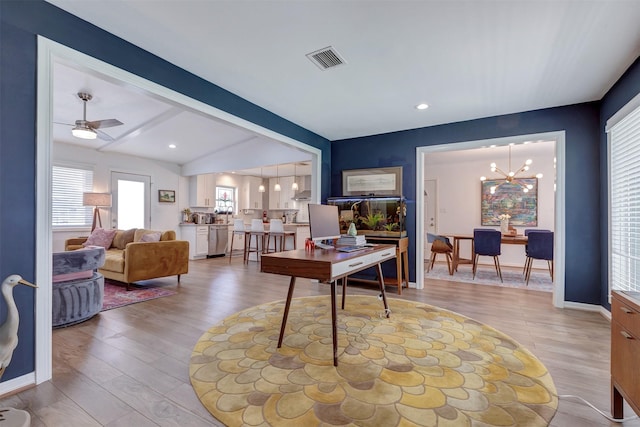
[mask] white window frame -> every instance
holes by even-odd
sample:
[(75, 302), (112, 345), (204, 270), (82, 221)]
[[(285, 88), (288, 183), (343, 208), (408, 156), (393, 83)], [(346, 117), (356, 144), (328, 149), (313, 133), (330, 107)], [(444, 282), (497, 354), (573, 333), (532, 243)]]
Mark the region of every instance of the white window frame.
[[(51, 222), (53, 230), (62, 230), (74, 228), (87, 228), (91, 227), (92, 221), (93, 207), (89, 206), (84, 206), (82, 203), (84, 192), (93, 192), (94, 171), (92, 167), (81, 165), (59, 164), (52, 165), (51, 188), (52, 199), (51, 214)], [(84, 177), (84, 185), (78, 189), (78, 194), (72, 191), (72, 188), (67, 188), (61, 193), (68, 193), (64, 197), (66, 205), (74, 208), (83, 210), (84, 222), (66, 223), (56, 223), (56, 218), (61, 215), (57, 214), (56, 201), (61, 195), (58, 192), (56, 185), (58, 180), (53, 176), (58, 168), (63, 168), (72, 171), (78, 171), (80, 176), (84, 172), (87, 176)], [(70, 192), (73, 194), (68, 194)]]
[[(616, 274), (614, 262), (614, 231), (615, 225), (613, 219), (613, 187), (614, 185), (612, 173), (614, 167), (618, 172), (620, 167), (612, 162), (612, 144), (616, 143), (612, 139), (612, 134), (615, 134), (617, 125), (629, 125), (623, 121), (633, 119), (638, 129), (634, 134), (634, 142), (636, 137), (640, 138), (640, 94), (638, 94), (628, 103), (607, 120), (605, 131), (607, 135), (607, 155), (608, 177), (608, 282), (608, 295), (609, 303), (611, 303), (611, 293), (613, 289), (620, 290), (640, 290), (640, 282), (633, 284), (629, 281), (624, 285), (617, 281), (614, 287), (614, 282)], [(640, 142), (631, 146), (634, 150), (637, 157), (640, 161)], [(634, 177), (635, 182), (640, 186), (640, 175)], [(640, 229), (640, 214), (637, 219), (638, 228)], [(628, 270), (625, 276), (630, 277), (633, 273)]]
[[(222, 214), (227, 213), (231, 214), (236, 212), (237, 196), (235, 187), (228, 186), (222, 185), (217, 185), (215, 192), (215, 208), (216, 212), (218, 212)], [(228, 208), (228, 202), (222, 202), (218, 197), (219, 191), (228, 191), (231, 195), (232, 211), (230, 212), (224, 210), (224, 208)]]

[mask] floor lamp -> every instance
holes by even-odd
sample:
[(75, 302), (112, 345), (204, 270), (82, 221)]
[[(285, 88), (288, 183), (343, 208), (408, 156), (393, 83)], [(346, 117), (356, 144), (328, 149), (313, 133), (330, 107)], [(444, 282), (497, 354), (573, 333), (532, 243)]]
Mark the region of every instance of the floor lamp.
[(100, 218), (99, 207), (111, 207), (112, 197), (110, 193), (83, 193), (83, 206), (94, 206), (93, 221), (91, 231), (93, 232), (96, 227), (96, 223), (98, 223), (100, 228), (102, 228), (101, 217)]

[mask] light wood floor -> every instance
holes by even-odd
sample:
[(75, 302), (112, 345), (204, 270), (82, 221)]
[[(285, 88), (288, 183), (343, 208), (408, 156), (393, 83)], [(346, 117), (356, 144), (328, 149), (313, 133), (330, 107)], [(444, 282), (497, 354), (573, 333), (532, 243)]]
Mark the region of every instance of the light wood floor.
[[(286, 297), (288, 278), (260, 273), (258, 263), (253, 262), (246, 266), (239, 257), (229, 265), (227, 257), (191, 262), (189, 271), (178, 288), (174, 277), (152, 281), (178, 290), (179, 294), (104, 312), (82, 324), (53, 331), (53, 379), (38, 386), (0, 400), (0, 405), (24, 409), (31, 413), (33, 426), (101, 426), (220, 426), (201, 405), (191, 388), (188, 373), (189, 358), (194, 344), (211, 325), (244, 308)], [(468, 316), (492, 326), (509, 335), (532, 351), (549, 368), (559, 394), (579, 395), (608, 413), (610, 405), (609, 391), (610, 329), (609, 321), (597, 313), (553, 308), (550, 293), (460, 283), (428, 281), (424, 290), (405, 289), (400, 298), (395, 287), (388, 287), (388, 296), (429, 303)], [(585, 405), (562, 399), (552, 426), (616, 426)], [(328, 286), (299, 279), (294, 296), (329, 294)], [(355, 294), (375, 294), (373, 287), (353, 286), (348, 291)], [(638, 419), (622, 424), (628, 427), (639, 427)], [(624, 415), (634, 415), (627, 406)]]

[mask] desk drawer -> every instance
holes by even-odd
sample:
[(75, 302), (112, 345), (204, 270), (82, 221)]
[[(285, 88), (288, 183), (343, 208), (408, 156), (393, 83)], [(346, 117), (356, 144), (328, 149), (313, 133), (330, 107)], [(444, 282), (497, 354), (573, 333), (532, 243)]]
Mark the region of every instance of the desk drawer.
[(626, 330), (637, 338), (640, 338), (640, 313), (632, 306), (622, 299), (623, 298), (615, 293), (612, 301), (612, 318), (616, 321)]
[(611, 375), (614, 382), (620, 386), (626, 399), (637, 404), (640, 398), (640, 371), (637, 367), (638, 359), (638, 355), (640, 355), (640, 341), (614, 320), (611, 324), (611, 338), (612, 342), (611, 349)]
[(387, 260), (395, 257), (396, 248), (390, 248), (383, 251), (376, 252), (358, 257), (341, 262), (332, 264), (332, 277), (339, 277), (357, 272)]

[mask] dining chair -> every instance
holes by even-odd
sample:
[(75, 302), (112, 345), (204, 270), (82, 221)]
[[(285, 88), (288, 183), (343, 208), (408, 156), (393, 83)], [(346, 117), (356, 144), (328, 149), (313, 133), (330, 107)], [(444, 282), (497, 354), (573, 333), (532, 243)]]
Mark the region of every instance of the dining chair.
[[(528, 237), (529, 233), (533, 231), (544, 231), (549, 232), (550, 230), (545, 229), (533, 228), (531, 229), (525, 229), (524, 232), (524, 236)], [(525, 245), (524, 250), (525, 248), (525, 254), (526, 258), (524, 267), (523, 268), (523, 275), (527, 274), (526, 273), (528, 257), (528, 245)]]
[(554, 232), (548, 231), (532, 231), (528, 234), (527, 253), (527, 258), (525, 264), (525, 278), (527, 286), (530, 278), (533, 261), (536, 259), (541, 260), (546, 260), (547, 262), (552, 281), (554, 276), (553, 253)]
[(437, 254), (444, 254), (447, 262), (449, 274), (453, 276), (453, 261), (452, 256), (453, 250), (453, 246), (448, 238), (444, 236), (438, 235), (431, 233), (427, 233), (427, 239), (428, 243), (431, 243), (431, 255), (430, 260), (427, 271), (428, 272), (433, 269)]
[[(234, 219), (232, 232), (230, 249), (229, 254), (229, 263), (231, 263), (231, 259), (233, 255), (233, 246), (235, 237), (240, 236), (242, 240), (246, 233), (245, 228), (244, 219)], [(245, 243), (244, 239), (242, 243)], [(242, 252), (244, 254), (244, 248)]]
[(500, 231), (492, 229), (474, 229), (474, 240), (473, 279), (475, 279), (479, 257), (482, 256), (489, 256), (493, 257), (495, 268), (497, 273), (502, 283), (503, 281), (499, 260), (499, 256), (501, 253), (501, 240), (502, 236)]
[[(265, 238), (266, 234), (263, 221), (260, 219), (252, 219), (251, 223), (251, 227), (247, 234), (248, 234), (247, 240), (245, 241), (245, 245), (244, 262), (248, 264), (249, 258), (251, 253), (256, 253), (256, 257), (259, 262), (260, 260), (260, 255), (264, 250)], [(255, 243), (255, 247), (251, 245)]]

